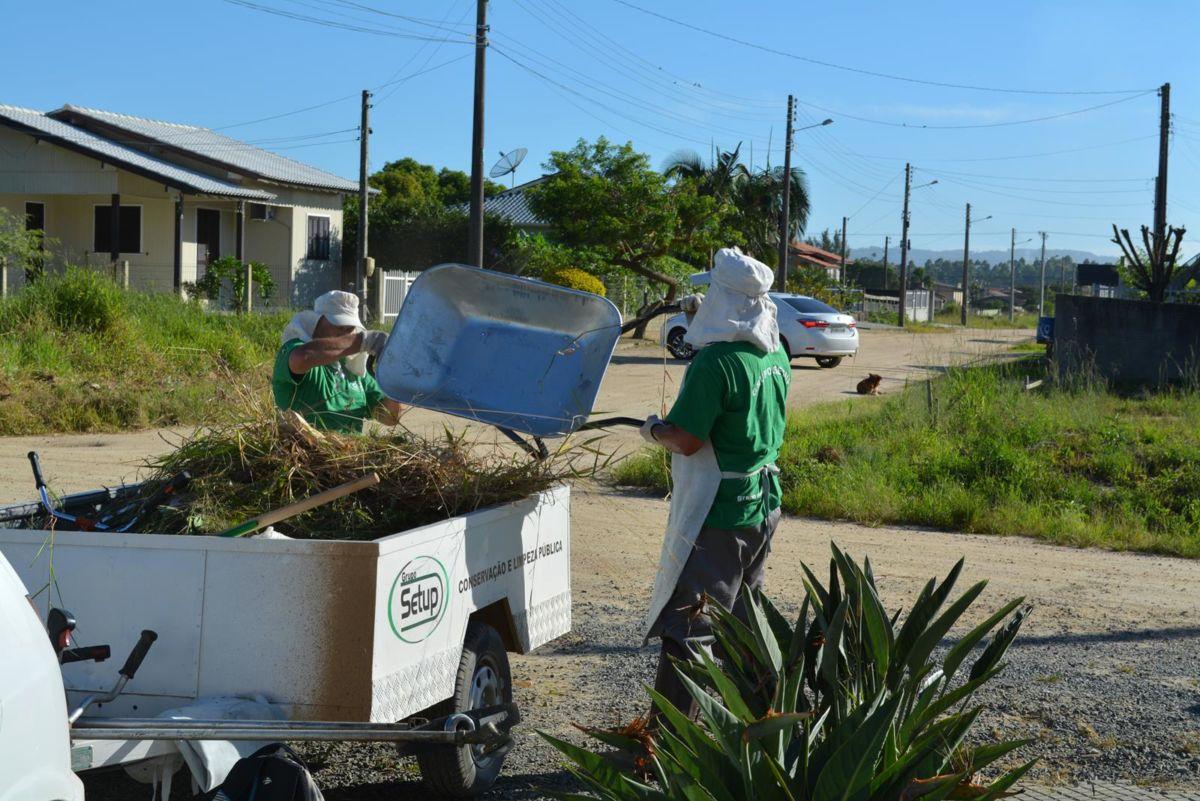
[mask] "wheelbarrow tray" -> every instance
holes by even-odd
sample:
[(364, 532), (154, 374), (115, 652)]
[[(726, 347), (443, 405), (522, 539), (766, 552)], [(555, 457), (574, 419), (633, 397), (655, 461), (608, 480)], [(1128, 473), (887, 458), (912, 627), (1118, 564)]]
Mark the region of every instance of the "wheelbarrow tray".
[[(468, 622), (475, 618), (499, 630), (507, 650), (525, 653), (567, 632), (571, 623), (569, 486), (559, 486), (514, 503), (492, 507), (370, 541), (276, 539), (45, 530), (20, 527), (31, 503), (0, 509), (0, 549), (31, 593), (43, 588), (52, 574), (55, 582), (34, 600), (43, 617), (49, 600), (78, 614), (80, 643), (111, 643), (114, 654), (125, 654), (140, 629), (154, 629), (160, 636), (125, 694), (88, 712), (89, 716), (147, 718), (200, 697), (262, 694), (282, 707), (290, 719), (390, 723), (414, 715), (452, 695)], [(120, 661), (70, 663), (62, 668), (70, 703), (111, 686)]]
[(382, 389), (390, 397), (401, 402), (540, 437), (562, 436), (578, 428), (591, 412), (603, 375), (621, 333), (621, 315), (613, 304), (600, 296), (529, 279), (450, 263), (425, 270), (412, 284), (375, 373)]

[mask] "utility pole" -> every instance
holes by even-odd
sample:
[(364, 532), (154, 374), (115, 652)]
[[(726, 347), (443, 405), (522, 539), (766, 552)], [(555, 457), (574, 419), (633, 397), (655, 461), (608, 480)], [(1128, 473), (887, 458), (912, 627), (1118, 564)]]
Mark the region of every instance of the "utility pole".
[(1014, 309), (1015, 305), (1015, 227), (1011, 229), (1010, 252), (1010, 300), (1009, 319), (1010, 323), (1014, 323), (1015, 315)]
[(908, 237), (909, 227), (909, 199), (911, 188), (911, 164), (906, 162), (905, 173), (905, 185), (902, 218), (901, 255), (899, 282), (899, 298), (898, 302), (899, 322), (900, 327), (905, 327), (907, 280)]
[(1161, 99), (1158, 170), (1155, 186), (1155, 201), (1153, 225), (1154, 245), (1158, 247), (1166, 233), (1167, 178), (1168, 170), (1170, 115), (1170, 83), (1165, 83), (1160, 87), (1159, 94)]
[(359, 192), (358, 193), (359, 207), (355, 261), (355, 289), (364, 308), (367, 297), (365, 267), (368, 250), (368, 218), (369, 214), (368, 201), (368, 147), (370, 131), (369, 124), (369, 114), (371, 91), (363, 89), (361, 102)]
[(487, 0), (477, 0), (476, 38), (471, 173), (470, 217), (469, 224), (468, 263), (483, 268), (484, 244), (484, 219), (483, 215), (484, 195), (484, 163), (483, 156), (484, 138), (485, 56), (487, 45)]
[(846, 266), (847, 244), (846, 240), (847, 234), (847, 217), (844, 216), (842, 220), (841, 247), (841, 253), (840, 278), (843, 285), (846, 283)]
[(794, 96), (789, 93), (788, 100), (783, 178), (782, 205), (780, 222), (779, 245), (779, 260), (778, 291), (785, 292), (788, 274), (788, 259), (790, 223), (791, 154), (793, 142), (794, 127)]
[(961, 309), (961, 324), (966, 327), (967, 323), (969, 300), (969, 236), (971, 220), (970, 217), (971, 206), (968, 202), (966, 205), (966, 217), (964, 239), (964, 251), (962, 275), (962, 289), (963, 291)]
[(1044, 315), (1045, 281), (1045, 252), (1046, 232), (1039, 232), (1041, 239), (1040, 274), (1040, 287), (1038, 313), (1039, 319)]
[(885, 235), (885, 240), (883, 252), (883, 267), (884, 287), (885, 291), (888, 287), (890, 282), (889, 278), (888, 263), (889, 237)]

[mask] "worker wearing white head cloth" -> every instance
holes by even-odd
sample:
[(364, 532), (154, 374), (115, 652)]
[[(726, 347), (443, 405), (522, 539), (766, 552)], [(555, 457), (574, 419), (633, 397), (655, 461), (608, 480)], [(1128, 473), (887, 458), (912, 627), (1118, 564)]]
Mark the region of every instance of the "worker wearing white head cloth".
[(285, 328), (273, 370), (272, 387), (276, 404), (282, 409), (294, 409), (317, 428), (349, 433), (361, 433), (365, 419), (373, 416), (387, 425), (395, 425), (400, 415), (400, 404), (384, 396), (375, 378), (366, 372), (367, 357), (381, 354), (389, 336), (384, 332), (364, 329), (359, 316), (359, 299), (355, 294), (334, 290), (316, 298), (313, 310), (298, 312)]
[(702, 598), (742, 614), (740, 599), (743, 588), (761, 588), (769, 546), (780, 516), (780, 486), (775, 462), (783, 439), (786, 400), (791, 378), (790, 360), (780, 346), (775, 304), (768, 296), (774, 274), (768, 266), (734, 249), (722, 249), (715, 254), (709, 291), (703, 299), (687, 298), (680, 304), (692, 314), (686, 341), (699, 349), (686, 373), (678, 396), (665, 421), (651, 416), (641, 430), (644, 438), (671, 451), (673, 490), (664, 544), (645, 625), (646, 640), (657, 635), (663, 642), (655, 689), (685, 713), (695, 714), (695, 705), (669, 658), (686, 659), (711, 643), (711, 629)]

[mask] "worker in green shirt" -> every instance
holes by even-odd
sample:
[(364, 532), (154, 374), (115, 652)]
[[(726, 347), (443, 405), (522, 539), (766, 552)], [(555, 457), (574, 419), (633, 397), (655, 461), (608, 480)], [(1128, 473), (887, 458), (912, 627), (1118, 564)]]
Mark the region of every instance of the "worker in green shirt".
[(344, 433), (361, 433), (366, 418), (373, 417), (386, 425), (396, 425), (401, 411), (400, 404), (384, 395), (374, 377), (366, 373), (366, 360), (369, 355), (379, 356), (389, 336), (384, 332), (365, 329), (360, 320), (358, 297), (348, 292), (330, 291), (317, 298), (313, 310), (297, 313), (285, 329), (275, 361), (272, 380), (273, 395), (278, 408), (297, 411), (315, 428)]
[(763, 585), (765, 563), (780, 516), (781, 492), (776, 460), (784, 437), (786, 399), (791, 379), (790, 360), (780, 345), (775, 304), (767, 294), (773, 279), (772, 269), (732, 248), (715, 254), (709, 291), (702, 301), (695, 296), (680, 304), (691, 314), (685, 341), (699, 349), (686, 373), (677, 398), (665, 421), (652, 415), (642, 428), (643, 438), (672, 452), (672, 499), (661, 559), (644, 630), (646, 638), (661, 637), (662, 647), (655, 689), (682, 711), (694, 717), (696, 706), (670, 659), (686, 660), (713, 641), (705, 604), (713, 601), (740, 615), (742, 588), (758, 589)]

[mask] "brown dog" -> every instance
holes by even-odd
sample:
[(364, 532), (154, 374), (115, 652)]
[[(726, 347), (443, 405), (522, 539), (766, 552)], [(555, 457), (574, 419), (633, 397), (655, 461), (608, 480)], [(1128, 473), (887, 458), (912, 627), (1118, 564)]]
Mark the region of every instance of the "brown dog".
[(877, 395), (881, 394), (879, 387), (882, 380), (882, 376), (875, 374), (869, 374), (866, 378), (857, 383), (856, 392), (861, 395)]

